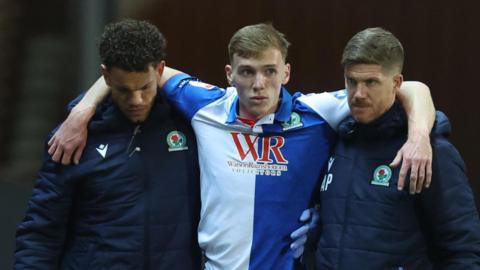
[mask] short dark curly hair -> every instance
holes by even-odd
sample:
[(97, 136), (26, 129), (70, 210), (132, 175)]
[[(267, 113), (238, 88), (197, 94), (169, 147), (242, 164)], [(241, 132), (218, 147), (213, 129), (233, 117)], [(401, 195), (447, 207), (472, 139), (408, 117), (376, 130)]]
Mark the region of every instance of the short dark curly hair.
[(99, 52), (102, 63), (109, 69), (115, 67), (132, 72), (137, 72), (146, 71), (150, 65), (156, 66), (160, 62), (165, 59), (166, 40), (163, 35), (159, 31), (157, 27), (148, 22), (130, 19), (126, 19), (121, 21), (109, 24), (105, 28), (99, 42)]

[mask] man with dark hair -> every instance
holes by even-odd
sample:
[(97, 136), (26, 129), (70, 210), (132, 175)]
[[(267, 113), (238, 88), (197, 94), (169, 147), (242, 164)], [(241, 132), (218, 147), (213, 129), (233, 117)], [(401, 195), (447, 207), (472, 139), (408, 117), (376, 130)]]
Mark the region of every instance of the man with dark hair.
[(397, 190), (398, 171), (388, 166), (398, 150), (407, 138), (407, 115), (397, 99), (403, 80), (402, 71), (404, 56), (402, 45), (392, 33), (380, 28), (369, 28), (356, 34), (345, 47), (342, 60), (351, 115), (341, 122), (339, 128), (340, 141), (328, 163), (328, 171), (321, 186), (321, 235), (316, 256), (318, 269), (423, 269), (480, 269), (480, 223), (472, 192), (466, 176), (464, 162), (455, 148), (446, 138), (450, 131), (450, 125), (445, 115), (438, 111), (431, 137), (433, 152), (433, 176), (431, 188), (411, 197), (406, 191)]
[[(201, 191), (202, 207), (198, 233), (198, 239), (205, 256), (205, 269), (211, 270), (236, 269), (278, 269), (291, 270), (304, 268), (294, 259), (299, 254), (290, 250), (290, 233), (303, 224), (297, 220), (304, 209), (312, 205), (322, 172), (335, 138), (333, 130), (348, 112), (346, 99), (331, 93), (304, 95), (297, 93), (292, 95), (282, 86), (288, 83), (290, 76), (290, 65), (285, 61), (289, 44), (284, 35), (267, 23), (245, 26), (234, 34), (229, 45), (230, 62), (225, 68), (227, 80), (232, 87), (222, 88), (201, 82), (185, 73), (166, 67), (159, 82), (170, 102), (189, 119), (194, 129), (198, 142), (201, 173)], [(60, 133), (51, 144), (51, 152), (56, 160), (69, 161), (71, 152), (62, 156), (65, 144), (77, 130), (83, 131), (88, 121), (84, 113), (69, 115)], [(430, 96), (425, 86), (413, 83), (401, 91), (412, 100), (414, 95), (416, 112), (425, 115), (412, 115), (421, 128), (429, 129), (429, 116), (431, 102), (423, 95)], [(109, 93), (104, 81), (100, 78), (80, 103), (78, 107), (94, 109), (99, 100)]]
[(200, 269), (201, 256), (196, 238), (200, 207), (199, 194), (199, 177), (195, 137), (189, 124), (165, 102), (165, 98), (157, 92), (158, 80), (163, 73), (166, 41), (156, 27), (144, 21), (126, 20), (106, 26), (99, 45), (99, 49), (102, 62), (101, 70), (112, 95), (99, 106), (88, 127), (89, 139), (79, 166), (66, 166), (53, 162), (47, 153), (33, 192), (25, 218), (18, 228), (16, 238), (15, 269), (182, 269), (186, 270)]

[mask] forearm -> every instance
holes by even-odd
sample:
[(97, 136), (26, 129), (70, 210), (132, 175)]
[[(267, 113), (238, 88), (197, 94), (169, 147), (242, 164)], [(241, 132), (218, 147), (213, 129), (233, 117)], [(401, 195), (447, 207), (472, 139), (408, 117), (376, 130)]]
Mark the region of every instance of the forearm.
[(67, 120), (70, 119), (74, 122), (82, 123), (82, 125), (86, 125), (94, 114), (97, 106), (99, 104), (104, 100), (109, 93), (109, 88), (106, 83), (102, 75), (87, 91), (84, 96), (78, 104), (73, 107), (70, 114), (68, 115)]
[(435, 109), (428, 86), (420, 82), (413, 81), (409, 81), (403, 83), (399, 92), (398, 97), (408, 115), (409, 139), (419, 135), (426, 136), (428, 137), (435, 121)]
[(101, 76), (88, 90), (85, 94), (81, 101), (72, 109), (72, 112), (77, 111), (81, 111), (85, 110), (91, 112), (92, 116), (95, 111), (96, 106), (102, 102), (106, 97), (110, 93), (109, 88), (106, 83), (103, 76)]
[[(110, 93), (109, 88), (106, 83), (102, 75), (92, 86), (91, 86), (84, 96), (80, 102), (75, 108), (77, 110), (88, 110), (95, 109), (97, 105), (101, 103), (106, 97)], [(158, 86), (161, 87), (171, 78), (176, 75), (182, 73), (181, 71), (165, 66), (162, 74), (158, 82)]]

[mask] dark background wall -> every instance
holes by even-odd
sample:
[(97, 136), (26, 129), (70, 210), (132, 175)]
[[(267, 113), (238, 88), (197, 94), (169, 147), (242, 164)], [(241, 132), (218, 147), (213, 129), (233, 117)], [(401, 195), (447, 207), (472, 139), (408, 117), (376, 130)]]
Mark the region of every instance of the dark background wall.
[[(146, 19), (156, 24), (168, 39), (168, 64), (194, 75), (207, 82), (225, 86), (224, 66), (228, 62), (227, 45), (232, 34), (242, 26), (262, 22), (271, 22), (284, 33), (292, 44), (288, 59), (292, 66), (292, 77), (288, 86), (291, 91), (316, 92), (344, 88), (343, 73), (339, 63), (343, 47), (352, 35), (366, 27), (381, 26), (393, 32), (403, 43), (406, 53), (404, 75), (407, 80), (419, 80), (430, 86), (436, 107), (449, 116), (453, 126), (452, 139), (467, 163), (468, 175), (477, 197), (480, 197), (480, 173), (479, 162), (480, 114), (477, 103), (480, 98), (477, 67), (480, 62), (480, 22), (477, 1), (400, 0), (396, 1), (374, 0), (332, 0), (328, 1), (312, 0), (232, 0), (228, 1), (212, 0), (106, 0), (102, 1), (88, 0), (57, 0), (45, 2), (26, 0), (0, 0), (0, 68), (2, 89), (0, 95), (0, 220), (5, 221), (0, 223), (0, 269), (11, 269), (15, 227), (21, 218), (41, 159), (42, 143), (46, 135), (65, 115), (64, 106), (69, 99), (75, 96), (98, 76), (98, 58), (93, 46), (105, 23), (124, 17)], [(25, 102), (24, 96), (31, 96), (34, 87), (38, 87), (33, 103)], [(45, 82), (56, 82), (55, 88)], [(37, 125), (44, 121), (42, 128)], [(34, 85), (33, 80), (41, 80)]]

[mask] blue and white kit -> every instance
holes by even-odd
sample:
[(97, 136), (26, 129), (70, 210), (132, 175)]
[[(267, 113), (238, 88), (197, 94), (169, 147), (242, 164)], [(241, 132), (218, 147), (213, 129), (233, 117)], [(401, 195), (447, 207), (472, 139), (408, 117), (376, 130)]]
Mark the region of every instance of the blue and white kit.
[(238, 98), (236, 88), (230, 87), (225, 89), (203, 83), (186, 74), (179, 74), (168, 80), (164, 87), (167, 97), (172, 104), (183, 112), (190, 121), (196, 134), (201, 174), (201, 218), (198, 230), (199, 246), (205, 251), (206, 270), (229, 269), (273, 269), (284, 270), (299, 269), (289, 248), (291, 241), (289, 234), (301, 225), (298, 219), (303, 210), (312, 205), (314, 195), (317, 191), (327, 159), (330, 155), (335, 139), (334, 129), (349, 112), (344, 92), (303, 95), (299, 93), (290, 95), (286, 89), (282, 89), (280, 105), (276, 113), (269, 114), (257, 121), (253, 127), (238, 120), (237, 116)]

